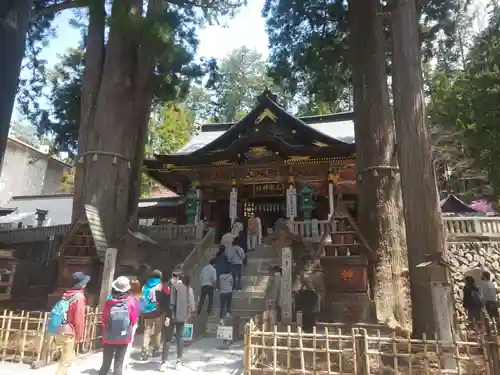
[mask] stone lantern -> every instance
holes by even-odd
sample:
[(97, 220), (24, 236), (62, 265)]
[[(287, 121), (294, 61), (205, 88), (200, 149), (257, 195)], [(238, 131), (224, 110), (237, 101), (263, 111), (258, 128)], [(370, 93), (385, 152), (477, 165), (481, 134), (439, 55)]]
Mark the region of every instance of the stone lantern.
[(312, 215), (312, 211), (314, 207), (313, 199), (312, 194), (312, 190), (306, 185), (304, 185), (301, 190), (300, 193), (300, 208), (304, 217), (305, 221), (311, 219)]
[(188, 225), (189, 224), (195, 224), (196, 217), (198, 208), (198, 199), (196, 193), (196, 189), (192, 187), (191, 187), (186, 194), (185, 204), (186, 216)]

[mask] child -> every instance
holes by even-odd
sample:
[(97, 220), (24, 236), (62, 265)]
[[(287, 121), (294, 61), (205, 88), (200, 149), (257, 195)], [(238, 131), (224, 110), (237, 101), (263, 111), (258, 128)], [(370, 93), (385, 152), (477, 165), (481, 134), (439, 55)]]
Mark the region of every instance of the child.
[(225, 316), (230, 316), (232, 299), (233, 283), (232, 270), (230, 265), (228, 265), (220, 276), (219, 280), (220, 300), (220, 316), (221, 324), (223, 324), (223, 320)]

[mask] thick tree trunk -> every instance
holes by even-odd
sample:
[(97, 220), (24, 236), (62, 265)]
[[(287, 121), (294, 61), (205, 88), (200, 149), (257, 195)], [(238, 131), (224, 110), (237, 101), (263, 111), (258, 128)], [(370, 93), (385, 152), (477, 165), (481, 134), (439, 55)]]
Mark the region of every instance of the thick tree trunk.
[[(113, 244), (125, 234), (137, 209), (139, 194), (137, 187), (142, 161), (142, 150), (148, 123), (151, 100), (151, 91), (149, 87), (153, 60), (151, 52), (139, 40), (141, 33), (137, 30), (124, 28), (122, 23), (115, 18), (141, 14), (142, 0), (120, 0), (113, 3), (111, 26), (103, 65), (101, 65), (102, 74), (98, 73), (99, 65), (93, 66), (94, 71), (86, 74), (88, 91), (85, 96), (85, 105), (82, 109), (82, 125), (80, 129), (80, 146), (75, 183), (74, 221), (83, 215), (83, 204), (93, 204), (99, 209), (104, 229), (109, 243)], [(91, 51), (98, 55), (99, 47), (91, 49), (88, 45), (88, 65), (92, 59)], [(96, 86), (98, 76), (100, 81)]]
[(392, 16), (393, 62), (393, 87), (398, 158), (401, 169), (402, 190), (405, 216), (411, 288), (413, 332), (419, 336), (424, 332), (431, 338), (436, 331), (436, 322), (432, 308), (430, 284), (426, 270), (415, 266), (424, 261), (425, 254), (444, 251), (444, 236), (430, 142), (426, 126), (422, 68), (420, 58), (418, 23), (415, 0), (396, 0)]
[(9, 1), (3, 0), (0, 5), (0, 50), (2, 51), (0, 61), (0, 173), (3, 163), (3, 159), (5, 151), (18, 84), (22, 61), (24, 55), (26, 36), (28, 29), (33, 0), (17, 0)]
[(361, 227), (371, 247), (376, 250), (375, 271), (375, 299), (378, 321), (394, 326), (409, 328), (410, 318), (410, 308), (404, 290), (403, 270), (406, 262), (405, 251), (404, 223), (400, 214), (401, 206), (400, 184), (395, 157), (395, 135), (389, 98), (383, 42), (382, 27), (376, 15), (379, 8), (379, 0), (349, 0), (349, 10), (351, 37), (351, 49), (353, 60), (353, 79), (357, 168), (359, 176), (358, 183)]

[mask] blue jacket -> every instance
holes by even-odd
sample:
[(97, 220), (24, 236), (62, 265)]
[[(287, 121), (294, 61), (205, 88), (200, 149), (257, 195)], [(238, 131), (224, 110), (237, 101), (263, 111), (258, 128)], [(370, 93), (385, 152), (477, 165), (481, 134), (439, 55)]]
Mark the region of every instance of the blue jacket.
[(157, 278), (148, 279), (142, 289), (142, 293), (144, 298), (144, 302), (143, 313), (150, 313), (154, 311), (158, 308), (158, 303), (156, 293), (162, 290), (162, 286), (161, 279)]
[(217, 276), (218, 277), (226, 270), (229, 263), (226, 255), (225, 252), (223, 252), (219, 254), (218, 253), (215, 259), (216, 261), (214, 266), (216, 270)]

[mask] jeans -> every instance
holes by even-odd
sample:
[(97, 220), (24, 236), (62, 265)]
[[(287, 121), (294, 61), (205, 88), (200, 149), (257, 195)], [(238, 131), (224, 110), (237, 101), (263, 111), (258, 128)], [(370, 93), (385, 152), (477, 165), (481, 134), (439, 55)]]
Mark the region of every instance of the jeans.
[(177, 347), (177, 359), (180, 360), (183, 355), (183, 350), (184, 342), (183, 338), (184, 326), (185, 322), (174, 322), (170, 321), (170, 325), (168, 327), (164, 327), (163, 336), (164, 341), (163, 342), (162, 363), (166, 362), (168, 358), (168, 354), (173, 335), (174, 328), (175, 328), (175, 332)]
[(56, 345), (61, 345), (62, 347), (61, 357), (59, 361), (58, 367), (55, 375), (67, 375), (70, 366), (75, 356), (75, 341), (74, 336), (70, 335), (63, 335), (59, 334), (54, 337)]
[(143, 337), (142, 354), (148, 354), (149, 350), (150, 342), (151, 342), (154, 350), (160, 350), (162, 328), (164, 325), (164, 316), (160, 316), (156, 318), (144, 318), (144, 330)]
[(200, 314), (204, 304), (205, 299), (208, 295), (208, 302), (207, 313), (210, 314), (212, 310), (214, 293), (214, 287), (211, 285), (206, 285), (201, 287), (201, 293), (198, 308), (197, 313)]
[(231, 312), (232, 293), (220, 293), (220, 319), (223, 319), (226, 314), (230, 314)]
[(114, 375), (122, 375), (125, 356), (129, 344), (103, 344), (103, 360), (102, 365), (99, 371), (98, 375), (107, 375), (111, 367), (111, 363), (112, 363), (114, 359)]
[(242, 271), (243, 265), (241, 264), (234, 264), (233, 262), (232, 267), (232, 275), (234, 282), (234, 288), (232, 289), (240, 290), (242, 287), (241, 283), (242, 275)]

